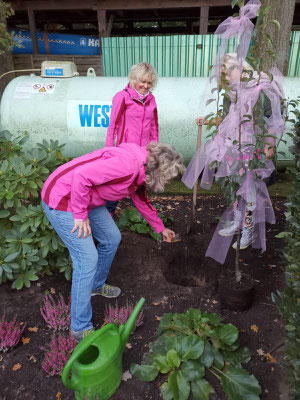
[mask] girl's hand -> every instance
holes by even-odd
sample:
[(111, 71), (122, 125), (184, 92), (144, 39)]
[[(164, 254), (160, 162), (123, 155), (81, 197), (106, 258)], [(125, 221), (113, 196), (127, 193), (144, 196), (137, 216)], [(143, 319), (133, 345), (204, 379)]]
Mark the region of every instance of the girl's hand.
[[(85, 238), (89, 235), (91, 235), (91, 229), (88, 217), (85, 221), (79, 220), (74, 220), (74, 226), (71, 232), (72, 235), (78, 228), (78, 233), (77, 238), (80, 238), (81, 236), (84, 238)], [(83, 237), (82, 235), (83, 233)]]
[(272, 158), (275, 154), (275, 147), (273, 147), (269, 145), (265, 145), (264, 150), (265, 156), (266, 154), (266, 159), (268, 160)]
[(174, 238), (175, 236), (175, 232), (169, 229), (165, 228), (161, 233), (163, 240), (163, 241), (171, 243), (173, 237)]

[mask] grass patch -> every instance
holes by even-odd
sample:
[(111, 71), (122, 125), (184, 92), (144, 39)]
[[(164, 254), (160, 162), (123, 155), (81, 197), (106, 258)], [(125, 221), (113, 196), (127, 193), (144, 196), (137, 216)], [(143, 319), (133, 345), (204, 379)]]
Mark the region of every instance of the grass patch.
[[(271, 198), (278, 197), (286, 197), (290, 195), (294, 190), (294, 185), (290, 178), (288, 174), (284, 172), (280, 172), (277, 177), (276, 182), (268, 187), (269, 193)], [(167, 186), (163, 195), (179, 195), (192, 194), (192, 190), (186, 187), (181, 180), (175, 180)], [(198, 195), (216, 195), (221, 194), (220, 188), (215, 182), (212, 186), (211, 190), (207, 190), (203, 189), (198, 185)]]

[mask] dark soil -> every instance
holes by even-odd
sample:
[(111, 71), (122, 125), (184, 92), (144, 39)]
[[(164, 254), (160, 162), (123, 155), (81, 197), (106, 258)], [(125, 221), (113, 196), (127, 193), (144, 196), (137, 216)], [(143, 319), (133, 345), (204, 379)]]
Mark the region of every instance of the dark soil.
[[(234, 270), (235, 251), (231, 248), (223, 266), (203, 256), (217, 224), (216, 217), (221, 215), (224, 209), (222, 197), (213, 196), (199, 197), (194, 232), (186, 236), (186, 223), (191, 214), (191, 196), (175, 196), (164, 198), (154, 198), (154, 203), (161, 205), (164, 214), (174, 217), (173, 229), (181, 235), (182, 241), (170, 244), (164, 243), (158, 244), (148, 236), (126, 231), (122, 233), (122, 240), (110, 272), (109, 283), (122, 287), (122, 294), (118, 300), (118, 305), (125, 305), (127, 301), (133, 304), (143, 296), (146, 300), (144, 307), (144, 324), (135, 330), (129, 339), (131, 349), (126, 349), (123, 356), (124, 371), (128, 371), (131, 362), (140, 362), (149, 342), (155, 337), (159, 319), (166, 312), (184, 313), (189, 307), (220, 314), (225, 323), (234, 323), (240, 330), (240, 342), (251, 349), (253, 357), (246, 367), (250, 373), (254, 374), (262, 387), (261, 399), (268, 400), (287, 399), (287, 388), (285, 384), (282, 366), (282, 346), (284, 339), (281, 319), (276, 307), (271, 299), (271, 293), (284, 288), (284, 276), (281, 258), (283, 242), (274, 236), (284, 229), (284, 200), (276, 198), (273, 203), (277, 219), (276, 225), (267, 225), (267, 251), (263, 254), (251, 248), (241, 251), (241, 269), (254, 278), (256, 284), (253, 304), (249, 310), (242, 312), (231, 311), (222, 305), (218, 293), (218, 277), (223, 270)], [(52, 333), (47, 327), (39, 311), (45, 292), (53, 287), (57, 293), (61, 292), (66, 300), (70, 292), (70, 283), (65, 280), (63, 274), (42, 277), (29, 288), (20, 291), (12, 290), (9, 284), (1, 285), (0, 308), (0, 316), (5, 313), (7, 321), (16, 316), (18, 320), (27, 324), (23, 336), (31, 339), (27, 345), (20, 343), (11, 351), (0, 355), (0, 400), (42, 399), (49, 400), (66, 400), (75, 398), (73, 392), (64, 387), (60, 377), (47, 377), (45, 372), (41, 367), (45, 353), (39, 348), (50, 342)], [(128, 400), (161, 399), (159, 388), (163, 381), (162, 377), (153, 382), (143, 383), (133, 377), (121, 383), (112, 400)], [(94, 324), (98, 328), (102, 325), (105, 308), (109, 303), (114, 304), (116, 302), (97, 296), (92, 298)], [(224, 394), (213, 376), (208, 375), (207, 379), (213, 384), (216, 392), (213, 398), (224, 400)], [(272, 363), (260, 353), (271, 353), (277, 362)], [(21, 363), (20, 369), (13, 371), (13, 365)], [(30, 331), (28, 327), (38, 327), (37, 333)], [(122, 208), (130, 203), (123, 201)]]

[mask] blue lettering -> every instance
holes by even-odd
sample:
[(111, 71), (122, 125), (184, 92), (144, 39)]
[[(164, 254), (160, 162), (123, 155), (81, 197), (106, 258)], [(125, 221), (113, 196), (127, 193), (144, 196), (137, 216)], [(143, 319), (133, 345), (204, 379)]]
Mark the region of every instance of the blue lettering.
[(102, 112), (103, 118), (101, 119), (102, 127), (106, 127), (105, 128), (109, 126), (109, 115), (106, 114), (109, 113), (112, 106), (105, 105), (103, 106), (102, 107)]
[(98, 119), (101, 115), (100, 111), (101, 107), (100, 105), (95, 105), (94, 108), (94, 127), (101, 127), (101, 125), (99, 121), (98, 123)]
[(84, 126), (91, 127), (92, 116), (94, 107), (94, 105), (84, 105), (84, 108), (83, 105), (79, 105), (79, 111), (80, 121), (81, 127), (86, 127)]

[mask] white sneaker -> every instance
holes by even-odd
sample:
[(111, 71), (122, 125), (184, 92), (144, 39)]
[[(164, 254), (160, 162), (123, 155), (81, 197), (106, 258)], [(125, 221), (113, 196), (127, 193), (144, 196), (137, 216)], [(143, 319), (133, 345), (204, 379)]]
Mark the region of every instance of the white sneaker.
[(218, 233), (222, 236), (231, 236), (238, 232), (238, 230), (240, 223), (241, 215), (241, 211), (240, 211), (235, 208), (234, 209), (234, 219), (230, 224), (228, 227), (221, 229)]
[(224, 236), (231, 236), (237, 233), (238, 231), (239, 224), (234, 221), (226, 228), (224, 228), (219, 231), (218, 230), (219, 235)]
[[(240, 250), (246, 249), (249, 245), (253, 243), (255, 239), (255, 235), (253, 233), (249, 228), (244, 228), (242, 232), (242, 234), (240, 242)], [(237, 248), (237, 242), (235, 242), (232, 246), (233, 250)]]

